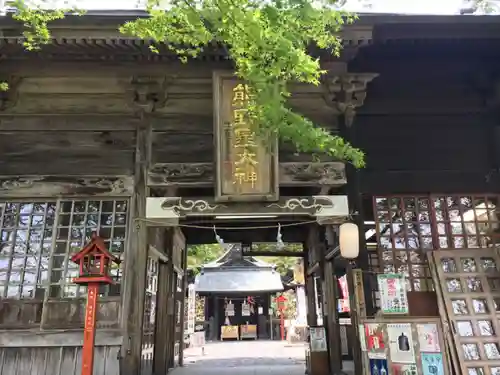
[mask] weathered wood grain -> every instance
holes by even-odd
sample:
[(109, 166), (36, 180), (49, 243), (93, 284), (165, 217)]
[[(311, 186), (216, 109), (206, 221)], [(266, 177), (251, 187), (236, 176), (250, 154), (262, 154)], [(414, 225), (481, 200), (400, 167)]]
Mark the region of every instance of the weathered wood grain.
[(82, 114), (103, 113), (120, 114), (122, 113), (133, 114), (130, 98), (125, 92), (116, 94), (86, 93), (67, 94), (69, 93), (29, 94), (19, 94), (16, 103), (6, 112), (22, 114), (53, 113), (69, 114), (76, 113)]
[[(37, 327), (43, 324), (44, 328), (49, 329), (83, 328), (84, 324), (85, 305), (85, 301), (80, 299), (54, 300), (50, 300), (44, 306), (42, 300), (17, 300), (5, 299), (0, 302), (0, 329), (19, 329)], [(120, 302), (120, 298), (107, 298), (109, 299), (99, 301), (99, 311), (97, 317), (97, 327), (114, 328), (119, 327)], [(45, 309), (44, 315), (45, 319), (42, 323), (42, 309)]]
[(90, 175), (131, 175), (133, 166), (133, 155), (135, 147), (135, 134), (131, 132), (97, 132), (93, 131), (85, 132), (20, 132), (13, 131), (9, 132), (0, 132), (0, 175), (79, 175), (83, 174)]
[[(10, 348), (21, 347), (30, 347), (34, 348), (43, 347), (77, 347), (83, 345), (83, 335), (81, 329), (58, 329), (50, 330), (26, 329), (24, 330), (10, 330), (0, 331), (0, 347)], [(114, 346), (121, 345), (123, 340), (122, 334), (120, 330), (98, 328), (96, 332), (96, 346)]]
[(133, 191), (133, 180), (131, 176), (49, 176), (34, 175), (30, 176), (0, 176), (0, 198), (22, 198), (65, 196), (92, 196), (96, 195), (103, 196), (130, 196)]
[[(129, 242), (125, 256), (127, 260), (124, 273), (127, 280), (124, 286), (122, 305), (123, 326), (125, 334), (128, 338), (127, 345), (121, 348), (121, 355), (124, 363), (123, 374), (128, 375), (134, 375), (141, 371), (142, 335), (146, 286), (146, 278), (148, 254), (148, 231), (146, 226), (142, 225), (130, 231)], [(147, 171), (151, 162), (152, 132), (152, 124), (150, 120), (151, 103), (142, 102), (136, 103), (141, 121), (136, 133), (136, 141), (133, 166), (134, 186), (134, 193), (132, 197), (132, 214), (134, 218), (144, 217), (146, 208), (146, 198), (149, 194), (149, 189), (147, 185)]]
[[(43, 325), (43, 329), (78, 328), (83, 328), (85, 317), (85, 300), (66, 299), (66, 300), (49, 301), (44, 307), (47, 311)], [(121, 301), (119, 297), (117, 298), (110, 298), (107, 300), (99, 300), (97, 312), (97, 326), (104, 328), (119, 328), (121, 324), (120, 319), (120, 309)]]
[(22, 131), (37, 132), (60, 132), (83, 131), (87, 132), (92, 131), (100, 132), (113, 131), (135, 131), (138, 121), (137, 119), (127, 115), (119, 115), (115, 116), (111, 115), (94, 116), (86, 114), (82, 115), (56, 115), (52, 114), (18, 115), (8, 115), (0, 113), (0, 132)]
[[(65, 346), (57, 347), (31, 347), (4, 347), (0, 348), (0, 375), (10, 375), (14, 374), (25, 375), (33, 373), (34, 370), (37, 375), (77, 375), (81, 373), (82, 347), (69, 347)], [(97, 346), (95, 350), (93, 375), (120, 375), (120, 366), (118, 358), (119, 346)]]
[[(148, 185), (153, 187), (166, 187), (170, 186), (183, 187), (212, 187), (215, 180), (215, 167), (213, 163), (156, 163), (151, 166), (148, 172)], [(344, 163), (338, 162), (299, 162), (293, 163), (279, 163), (279, 183), (281, 187), (290, 186), (316, 186), (321, 185), (340, 186), (346, 183)]]
[[(180, 128), (176, 131), (157, 131), (153, 133), (152, 159), (154, 163), (193, 163), (214, 162), (214, 144), (213, 133), (207, 129), (193, 130)], [(298, 153), (293, 145), (285, 143), (281, 143), (279, 147), (279, 160), (283, 162), (312, 162), (312, 154)], [(328, 161), (329, 158), (322, 155), (322, 161)]]
[(4, 328), (15, 329), (24, 329), (32, 327), (40, 327), (43, 305), (43, 300), (39, 299), (25, 301), (23, 300), (7, 300), (5, 299), (0, 301), (0, 329)]

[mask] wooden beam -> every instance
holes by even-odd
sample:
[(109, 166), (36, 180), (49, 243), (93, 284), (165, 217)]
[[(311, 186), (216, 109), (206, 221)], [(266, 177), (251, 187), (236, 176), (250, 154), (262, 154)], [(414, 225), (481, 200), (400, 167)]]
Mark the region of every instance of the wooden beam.
[(46, 131), (50, 132), (65, 131), (135, 131), (139, 123), (139, 119), (126, 115), (104, 114), (81, 115), (63, 114), (47, 114), (45, 113), (24, 115), (18, 114), (16, 115), (0, 113), (0, 131), (19, 131), (40, 132)]
[(280, 218), (300, 216), (304, 217), (315, 218), (317, 222), (324, 223), (343, 222), (348, 215), (347, 197), (342, 195), (326, 195), (322, 196), (282, 197), (278, 202), (268, 202), (264, 204), (257, 202), (223, 203), (215, 202), (213, 197), (192, 197), (188, 198), (176, 197), (147, 197), (146, 214), (143, 219), (147, 226), (177, 226), (180, 219), (196, 217), (205, 219), (214, 218), (220, 222), (229, 219), (247, 220)]
[(304, 257), (307, 253), (303, 252), (283, 251), (275, 250), (277, 251), (243, 251), (243, 256), (251, 256), (278, 257), (276, 256), (283, 257)]
[[(346, 184), (345, 169), (344, 163), (338, 162), (323, 162), (319, 163), (307, 162), (290, 162), (286, 163), (279, 163), (279, 182), (281, 186), (341, 186)], [(148, 185), (151, 187), (165, 187), (169, 186), (190, 187), (213, 187), (215, 179), (215, 165), (212, 163), (155, 163), (148, 171)]]
[(325, 259), (326, 261), (330, 261), (332, 260), (339, 255), (340, 255), (340, 248), (341, 247), (337, 246), (335, 248), (331, 250), (325, 255)]
[[(0, 333), (0, 348), (6, 348), (10, 347), (23, 348), (31, 347), (44, 348), (51, 347), (55, 348), (68, 347), (81, 347), (83, 343), (82, 329), (72, 330), (68, 330), (40, 331), (39, 329), (33, 330), (7, 330)], [(95, 346), (119, 346), (123, 344), (122, 330), (115, 330), (97, 329), (95, 341)]]
[(0, 198), (48, 197), (52, 198), (55, 196), (107, 196), (118, 197), (118, 196), (131, 197), (133, 190), (133, 176), (59, 176), (39, 175), (37, 176), (0, 176)]
[[(269, 228), (255, 229), (249, 229), (234, 227), (234, 229), (229, 229), (231, 225), (223, 224), (225, 229), (216, 229), (218, 235), (227, 243), (273, 242), (277, 241), (278, 227), (271, 224)], [(194, 227), (181, 227), (186, 239), (187, 244), (193, 245), (198, 244), (205, 244), (216, 243), (213, 227), (209, 224), (205, 226), (208, 229), (202, 229)], [(294, 243), (303, 242), (305, 237), (305, 229), (306, 225), (299, 225), (295, 226), (287, 226), (281, 228), (282, 238), (284, 242)], [(258, 226), (259, 223), (253, 222), (246, 222), (245, 226)]]
[(459, 185), (461, 192), (466, 191), (472, 191), (477, 194), (484, 193), (490, 193), (496, 189), (500, 184), (500, 175), (498, 172), (485, 169), (472, 170), (468, 171), (464, 170), (410, 170), (400, 171), (368, 170), (359, 172), (360, 188), (360, 192), (372, 195), (397, 194), (416, 194), (420, 193), (427, 194), (431, 191), (437, 193), (456, 192)]
[(320, 266), (319, 262), (316, 262), (309, 267), (306, 272), (307, 276), (313, 276), (318, 273), (319, 273), (320, 269)]

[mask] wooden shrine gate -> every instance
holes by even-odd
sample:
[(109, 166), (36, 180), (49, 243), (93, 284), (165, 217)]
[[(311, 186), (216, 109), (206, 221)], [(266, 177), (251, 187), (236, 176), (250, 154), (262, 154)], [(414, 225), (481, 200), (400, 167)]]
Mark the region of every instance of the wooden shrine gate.
[(433, 293), (440, 306), (440, 314), (444, 324), (451, 327), (451, 348), (457, 373), (472, 375), (500, 375), (500, 256), (498, 247), (500, 242), (499, 221), (499, 195), (473, 195), (440, 196), (418, 196), (376, 197), (374, 203), (380, 271), (403, 273), (407, 276), (411, 316), (417, 315), (412, 310), (411, 301)]

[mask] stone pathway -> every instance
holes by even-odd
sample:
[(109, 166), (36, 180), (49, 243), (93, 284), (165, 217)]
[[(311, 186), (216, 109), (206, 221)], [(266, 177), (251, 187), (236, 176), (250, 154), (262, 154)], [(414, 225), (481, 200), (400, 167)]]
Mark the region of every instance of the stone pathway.
[(184, 367), (174, 369), (171, 375), (209, 375), (213, 374), (252, 375), (304, 375), (305, 365), (305, 350), (303, 344), (291, 345), (278, 341), (241, 341), (237, 342), (219, 342), (206, 344), (204, 356), (201, 352), (201, 348), (190, 348), (185, 351)]

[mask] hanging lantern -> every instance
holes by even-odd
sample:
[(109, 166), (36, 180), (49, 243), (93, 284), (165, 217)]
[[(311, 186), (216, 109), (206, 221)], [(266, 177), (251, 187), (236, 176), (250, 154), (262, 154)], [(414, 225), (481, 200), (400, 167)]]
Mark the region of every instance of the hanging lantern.
[(359, 229), (357, 225), (353, 223), (345, 223), (340, 225), (339, 232), (339, 241), (340, 253), (344, 259), (354, 259), (358, 257), (359, 253)]

